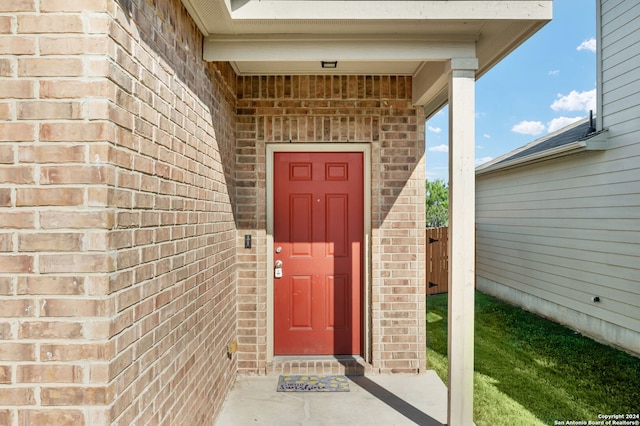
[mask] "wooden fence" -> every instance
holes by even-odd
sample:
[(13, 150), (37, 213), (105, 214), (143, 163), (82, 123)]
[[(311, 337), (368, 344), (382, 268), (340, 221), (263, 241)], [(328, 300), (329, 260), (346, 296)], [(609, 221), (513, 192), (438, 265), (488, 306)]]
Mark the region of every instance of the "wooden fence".
[(426, 230), (426, 255), (427, 263), (426, 267), (427, 295), (448, 292), (448, 227), (430, 228)]

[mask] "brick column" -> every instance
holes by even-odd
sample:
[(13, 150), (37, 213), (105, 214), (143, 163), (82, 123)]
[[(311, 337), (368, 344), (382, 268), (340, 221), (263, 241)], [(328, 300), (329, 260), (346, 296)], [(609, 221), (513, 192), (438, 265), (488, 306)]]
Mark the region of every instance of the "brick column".
[(108, 37), (98, 28), (105, 22), (107, 2), (39, 1), (20, 0), (5, 3), (0, 13), (0, 121), (0, 307), (0, 404), (8, 408), (0, 409), (0, 424), (103, 424), (109, 421), (108, 406), (113, 400), (113, 388), (108, 384), (109, 364), (117, 349), (111, 339), (111, 318), (115, 313), (115, 302), (107, 296), (110, 275), (116, 270), (117, 260), (109, 245), (109, 231), (115, 223), (114, 210), (106, 208), (106, 189), (116, 182), (115, 168), (108, 160), (108, 146), (116, 140), (115, 125), (96, 112), (105, 106), (103, 99), (108, 93), (108, 82), (94, 73), (95, 66), (103, 61), (108, 48)]
[(375, 162), (373, 174), (380, 174), (374, 193), (374, 220), (372, 244), (373, 260), (372, 271), (373, 367), (383, 373), (413, 373), (424, 372), (426, 368), (425, 350), (425, 318), (426, 312), (425, 290), (425, 236), (424, 181), (425, 177), (424, 138), (424, 117), (420, 114), (407, 118), (412, 108), (409, 104), (393, 106), (381, 116), (380, 148)]

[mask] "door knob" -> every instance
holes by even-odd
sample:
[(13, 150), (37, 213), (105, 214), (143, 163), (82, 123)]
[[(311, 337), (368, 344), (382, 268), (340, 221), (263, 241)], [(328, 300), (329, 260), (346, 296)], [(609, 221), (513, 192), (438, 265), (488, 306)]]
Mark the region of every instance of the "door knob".
[(282, 278), (283, 274), (283, 270), (282, 268), (283, 264), (282, 260), (276, 260), (274, 270), (274, 277), (277, 278)]

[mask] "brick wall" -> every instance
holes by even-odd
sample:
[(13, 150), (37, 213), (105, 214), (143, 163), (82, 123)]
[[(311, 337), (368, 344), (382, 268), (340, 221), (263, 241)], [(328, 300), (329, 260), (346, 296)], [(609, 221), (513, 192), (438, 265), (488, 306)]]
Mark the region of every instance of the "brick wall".
[[(202, 37), (179, 0), (17, 0), (0, 3), (0, 425), (183, 424), (212, 424), (238, 369), (242, 373), (266, 372), (266, 273), (265, 144), (269, 142), (367, 142), (372, 148), (370, 304), (373, 369), (380, 372), (412, 372), (424, 369), (424, 129), (422, 113), (410, 104), (410, 77), (325, 77), (319, 76), (237, 77), (228, 64), (207, 64), (201, 60)], [(241, 250), (243, 234), (254, 236), (254, 250)], [(226, 342), (238, 338), (239, 354), (227, 355)]]
[(237, 125), (237, 216), (239, 229), (252, 229), (257, 239), (256, 249), (249, 253), (239, 252), (238, 309), (239, 371), (246, 374), (259, 373), (267, 370), (266, 355), (267, 325), (266, 318), (267, 302), (266, 273), (272, 269), (266, 264), (265, 147), (268, 142), (312, 143), (319, 142), (370, 142), (372, 155), (371, 192), (372, 242), (370, 308), (372, 321), (371, 332), (373, 372), (415, 372), (425, 370), (424, 201), (424, 118), (421, 110), (411, 105), (411, 78), (398, 76), (258, 76), (253, 77), (239, 77), (237, 87), (238, 108)]
[(212, 424), (236, 371), (236, 357), (226, 355), (226, 341), (235, 338), (236, 310), (235, 280), (236, 228), (233, 211), (235, 146), (234, 134), (235, 74), (226, 64), (206, 64), (201, 60), (202, 37), (178, 0), (150, 2), (143, 0), (13, 0), (0, 3), (0, 425), (79, 425), (155, 423)]

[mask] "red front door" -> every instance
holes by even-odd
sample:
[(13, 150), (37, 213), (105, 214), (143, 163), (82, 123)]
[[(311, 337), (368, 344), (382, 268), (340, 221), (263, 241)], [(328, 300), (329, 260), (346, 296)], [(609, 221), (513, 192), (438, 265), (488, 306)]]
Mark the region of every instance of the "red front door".
[(274, 276), (274, 354), (279, 355), (308, 354), (361, 354), (361, 312), (363, 229), (363, 153), (274, 153), (274, 262), (282, 261), (281, 275), (272, 269)]

